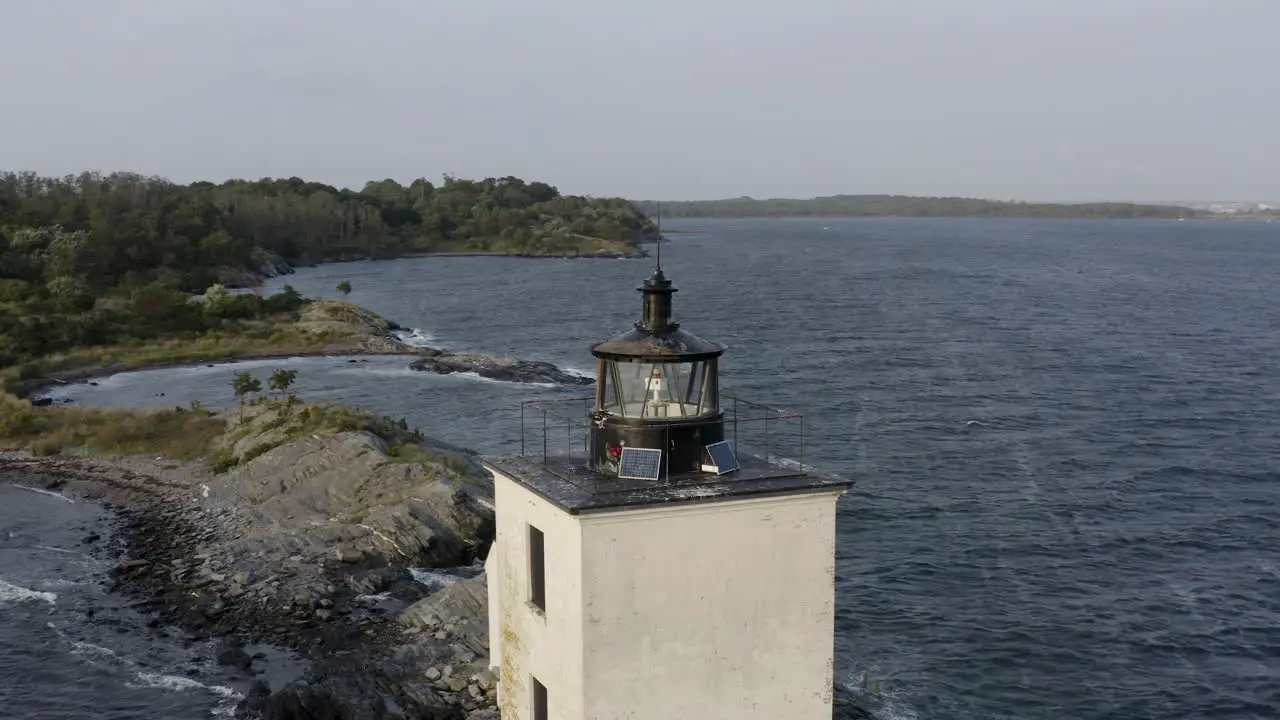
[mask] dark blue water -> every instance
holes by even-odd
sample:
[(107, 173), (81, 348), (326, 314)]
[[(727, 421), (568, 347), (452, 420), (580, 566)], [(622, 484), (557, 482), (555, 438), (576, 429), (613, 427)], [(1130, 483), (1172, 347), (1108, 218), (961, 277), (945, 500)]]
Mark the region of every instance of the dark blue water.
[[(211, 643), (188, 644), (180, 631), (149, 627), (149, 618), (131, 609), (125, 600), (106, 591), (106, 572), (120, 557), (108, 547), (110, 528), (106, 511), (98, 505), (0, 482), (0, 718), (24, 720), (175, 718), (200, 718), (230, 714), (249, 682), (215, 665), (216, 649)], [(92, 534), (103, 538), (90, 546), (81, 540)]]
[[(859, 479), (858, 490), (843, 501), (839, 519), (837, 659), (840, 677), (851, 683), (865, 670), (896, 717), (989, 720), (997, 718), (1275, 718), (1280, 712), (1280, 347), (1280, 224), (1141, 221), (745, 220), (685, 222), (704, 233), (675, 235), (663, 252), (664, 267), (677, 284), (676, 311), (687, 330), (731, 346), (723, 362), (728, 391), (806, 413), (806, 462)], [(640, 310), (635, 285), (651, 270), (648, 262), (428, 258), (323, 266), (283, 279), (311, 297), (337, 297), (336, 282), (351, 281), (351, 300), (420, 330), (448, 349), (510, 353), (589, 370), (588, 344), (624, 329)], [(563, 396), (565, 391), (408, 372), (401, 358), (358, 363), (311, 359), (263, 364), (298, 367), (301, 395), (342, 399), (409, 419), (432, 434), (490, 453), (519, 447), (519, 398)], [(232, 369), (226, 366), (112, 378), (99, 386), (70, 388), (68, 398), (105, 404), (227, 403)]]

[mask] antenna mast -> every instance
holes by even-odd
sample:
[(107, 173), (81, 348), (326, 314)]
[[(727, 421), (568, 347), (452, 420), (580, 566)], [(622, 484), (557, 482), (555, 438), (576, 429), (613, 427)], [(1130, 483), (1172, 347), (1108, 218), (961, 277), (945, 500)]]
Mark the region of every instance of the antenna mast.
[(661, 272), (661, 247), (662, 243), (661, 224), (661, 205), (659, 200), (656, 204), (657, 212), (657, 227), (656, 250), (656, 269)]

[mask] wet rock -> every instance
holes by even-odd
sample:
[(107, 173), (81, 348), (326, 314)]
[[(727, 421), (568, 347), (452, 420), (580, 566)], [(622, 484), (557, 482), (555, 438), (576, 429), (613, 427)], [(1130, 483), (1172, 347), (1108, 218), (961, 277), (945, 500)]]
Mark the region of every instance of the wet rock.
[(278, 692), (272, 693), (264, 681), (256, 681), (251, 691), (241, 705), (246, 710), (248, 715), (266, 720), (347, 720), (350, 716), (344, 712), (342, 704), (335, 702), (332, 693), (323, 688), (319, 688), (299, 683), (292, 683)]
[(375, 595), (389, 590), (394, 584), (407, 581), (412, 583), (412, 577), (407, 568), (388, 567), (368, 570), (355, 573), (348, 578), (348, 583), (355, 592), (366, 595)]
[(529, 383), (551, 383), (563, 385), (594, 385), (595, 379), (565, 372), (553, 364), (545, 362), (523, 360), (511, 357), (480, 355), (454, 355), (442, 353), (436, 356), (422, 357), (409, 364), (412, 370), (449, 374), (458, 372), (473, 373), (486, 378), (503, 381)]
[(497, 681), (497, 677), (489, 670), (487, 669), (475, 674), (472, 678), (476, 685), (483, 690), (487, 691), (496, 687)]
[(217, 663), (220, 665), (247, 671), (252, 667), (252, 659), (247, 653), (241, 644), (232, 642), (224, 645), (217, 655)]

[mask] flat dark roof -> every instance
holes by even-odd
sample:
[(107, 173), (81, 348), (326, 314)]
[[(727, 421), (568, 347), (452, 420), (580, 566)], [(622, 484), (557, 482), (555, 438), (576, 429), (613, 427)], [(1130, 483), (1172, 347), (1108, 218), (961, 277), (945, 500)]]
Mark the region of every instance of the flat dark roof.
[(680, 473), (655, 481), (621, 479), (589, 469), (582, 458), (548, 457), (544, 463), (541, 456), (515, 456), (483, 459), (486, 463), (570, 514), (664, 505), (697, 504), (752, 497), (851, 489), (855, 481), (820, 473), (778, 466), (750, 456), (739, 456), (740, 470), (720, 476), (710, 473)]

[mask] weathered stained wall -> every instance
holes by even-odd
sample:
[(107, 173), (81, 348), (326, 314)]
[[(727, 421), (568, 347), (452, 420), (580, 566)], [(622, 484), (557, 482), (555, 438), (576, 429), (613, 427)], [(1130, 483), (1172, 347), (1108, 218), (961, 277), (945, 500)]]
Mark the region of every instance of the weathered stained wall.
[(700, 720), (829, 720), (832, 716), (834, 612), (834, 556), (836, 492), (586, 515), (582, 517), (582, 550), (585, 623), (585, 714), (562, 717), (649, 720), (696, 717)]
[[(581, 529), (577, 520), (495, 470), (496, 539), (486, 563), (490, 585), (490, 651), (499, 675), (499, 705), (503, 720), (531, 720), (531, 675), (546, 686), (551, 719), (559, 720), (583, 718), (582, 588), (581, 583)], [(532, 524), (544, 533), (546, 613), (540, 613), (529, 602), (528, 524)]]
[[(549, 717), (555, 720), (668, 720), (676, 717), (703, 720), (828, 720), (832, 717), (835, 507), (840, 491), (605, 512), (571, 516), (495, 470), (497, 538), (486, 563), (490, 585), (490, 649), (500, 677), (499, 702), (503, 720), (531, 720), (531, 675), (548, 688)], [(529, 605), (528, 524), (545, 533), (546, 614)]]

